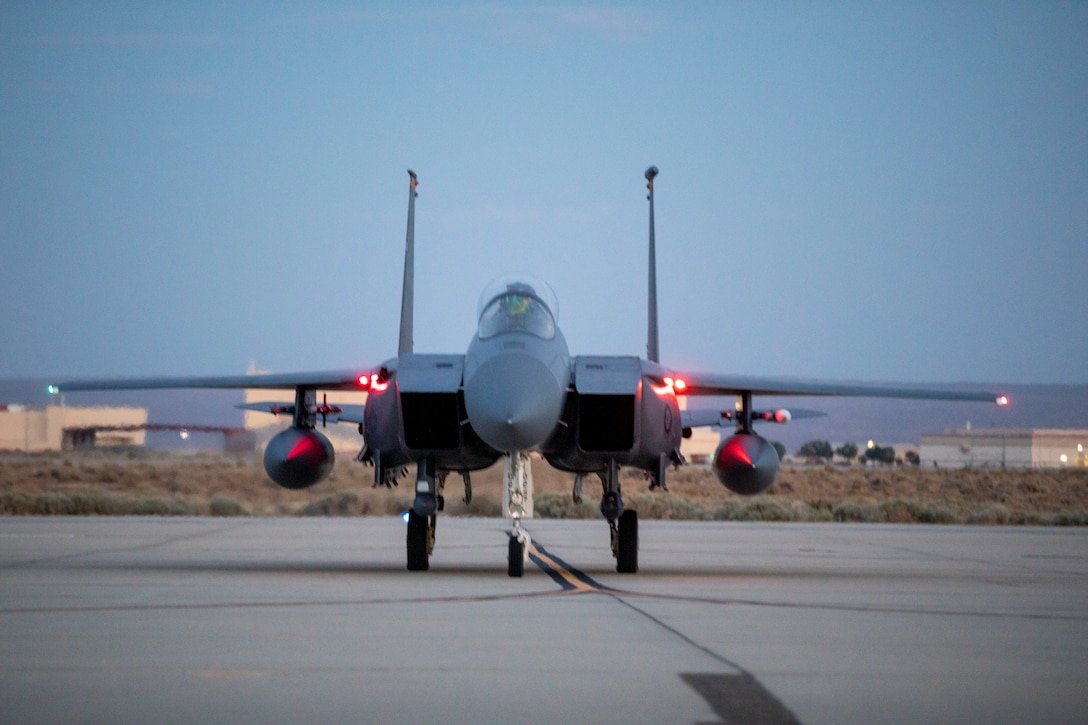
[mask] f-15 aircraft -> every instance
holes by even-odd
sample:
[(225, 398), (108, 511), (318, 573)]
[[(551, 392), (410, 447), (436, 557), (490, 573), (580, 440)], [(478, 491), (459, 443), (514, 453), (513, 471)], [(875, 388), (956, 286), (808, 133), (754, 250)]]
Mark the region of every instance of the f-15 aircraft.
[[(867, 396), (1009, 403), (1007, 397), (987, 392), (765, 378), (676, 370), (659, 360), (653, 190), (657, 167), (645, 171), (649, 200), (648, 315), (646, 356), (571, 356), (557, 321), (555, 295), (546, 283), (526, 276), (498, 278), (482, 292), (477, 312), (478, 328), (464, 354), (418, 354), (413, 349), (416, 174), (411, 169), (398, 354), (374, 367), (320, 372), (213, 377), (74, 380), (50, 387), (50, 392), (166, 388), (254, 388), (294, 390), (294, 402), (241, 406), (292, 417), (291, 426), (270, 440), (263, 455), (266, 472), (276, 484), (291, 489), (305, 489), (328, 477), (335, 457), (329, 440), (317, 430), (317, 420), (358, 424), (364, 445), (356, 460), (373, 466), (375, 485), (391, 485), (414, 463), (416, 469), (413, 507), (407, 514), (407, 568), (428, 570), (445, 479), (450, 472), (460, 473), (471, 497), (471, 472), (505, 461), (504, 505), (512, 523), (508, 551), (508, 575), (522, 576), (530, 540), (522, 522), (531, 507), (530, 451), (540, 454), (551, 466), (574, 474), (573, 496), (580, 501), (583, 479), (594, 474), (602, 485), (600, 512), (609, 525), (617, 572), (638, 571), (638, 512), (624, 507), (620, 483), (621, 466), (645, 471), (652, 488), (666, 489), (667, 469), (685, 464), (679, 443), (696, 426), (721, 426), (734, 429), (718, 446), (712, 463), (717, 479), (728, 489), (743, 496), (761, 493), (773, 483), (780, 460), (773, 446), (753, 429), (758, 421), (785, 423), (793, 417), (787, 410), (759, 410), (752, 404), (755, 395), (798, 396)], [(678, 398), (682, 396), (736, 396), (734, 410), (682, 411)], [(317, 402), (317, 391), (367, 390), (366, 405), (340, 406)]]

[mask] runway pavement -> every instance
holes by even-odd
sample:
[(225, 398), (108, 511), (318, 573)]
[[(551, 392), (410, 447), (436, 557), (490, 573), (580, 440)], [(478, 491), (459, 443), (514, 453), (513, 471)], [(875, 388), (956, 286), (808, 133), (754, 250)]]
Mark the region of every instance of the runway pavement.
[(604, 521), (530, 521), (537, 550), (522, 580), (506, 577), (506, 523), (491, 519), (440, 519), (431, 572), (406, 572), (403, 524), (397, 519), (0, 518), (0, 723), (153, 722), (423, 722), (824, 723), (1007, 722), (1084, 723), (1088, 710), (1088, 531), (1067, 529), (871, 525), (642, 522), (639, 575), (616, 575)]

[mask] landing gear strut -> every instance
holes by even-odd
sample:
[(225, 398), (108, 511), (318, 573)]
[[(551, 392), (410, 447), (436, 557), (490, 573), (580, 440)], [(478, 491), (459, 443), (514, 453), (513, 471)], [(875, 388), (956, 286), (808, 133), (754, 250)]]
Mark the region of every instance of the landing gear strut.
[(601, 506), (601, 513), (609, 523), (613, 555), (617, 561), (617, 573), (634, 573), (638, 571), (638, 516), (635, 510), (625, 510), (621, 495), (619, 477), (619, 467), (615, 460), (611, 460), (606, 474), (600, 474), (603, 487)]
[(416, 494), (412, 509), (408, 512), (407, 533), (407, 569), (413, 571), (425, 571), (429, 569), (429, 556), (433, 553), (437, 518), (437, 511), (441, 509), (441, 496), (437, 494), (438, 483), (436, 477), (435, 463), (433, 459), (423, 459), (418, 462), (417, 469)]
[(620, 517), (624, 508), (620, 489), (619, 474), (619, 466), (615, 460), (610, 460), (607, 472), (598, 474), (601, 479), (603, 490), (600, 511), (607, 521), (612, 524)]
[(533, 510), (533, 485), (530, 460), (527, 453), (515, 452), (504, 457), (504, 512), (514, 521), (508, 544), (508, 576), (513, 577), (523, 577), (525, 563), (531, 543), (529, 535), (522, 527), (522, 518), (531, 518)]

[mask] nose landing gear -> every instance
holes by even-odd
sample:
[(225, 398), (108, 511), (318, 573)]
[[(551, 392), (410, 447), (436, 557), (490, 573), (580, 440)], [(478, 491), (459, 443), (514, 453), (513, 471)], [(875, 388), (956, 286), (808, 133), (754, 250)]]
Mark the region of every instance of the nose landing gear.
[(533, 484), (530, 459), (527, 453), (515, 452), (504, 457), (504, 512), (514, 521), (508, 544), (508, 577), (522, 577), (531, 541), (529, 534), (521, 526), (523, 518), (532, 518), (533, 508)]

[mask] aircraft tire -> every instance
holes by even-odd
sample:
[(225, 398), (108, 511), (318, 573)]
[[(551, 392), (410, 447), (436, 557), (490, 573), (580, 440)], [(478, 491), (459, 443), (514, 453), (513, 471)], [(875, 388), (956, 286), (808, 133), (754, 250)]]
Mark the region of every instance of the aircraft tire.
[(409, 511), (409, 515), (407, 527), (407, 569), (411, 571), (425, 571), (429, 569), (428, 543), (428, 517), (420, 516), (413, 511)]
[(618, 522), (617, 557), (617, 573), (636, 573), (638, 569), (638, 520), (637, 511), (628, 508), (621, 515)]
[(508, 554), (508, 577), (522, 577), (524, 572), (524, 543), (513, 536), (509, 537)]

